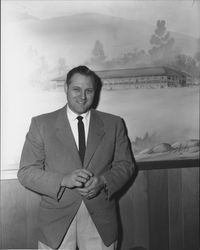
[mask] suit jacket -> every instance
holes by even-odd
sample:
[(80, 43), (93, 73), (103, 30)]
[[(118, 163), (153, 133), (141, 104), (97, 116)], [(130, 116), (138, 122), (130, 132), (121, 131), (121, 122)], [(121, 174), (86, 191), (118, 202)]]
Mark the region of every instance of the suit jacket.
[[(66, 106), (56, 111), (32, 118), (30, 128), (27, 134), (21, 157), (20, 166), (18, 173), (18, 178), (22, 185), (42, 195), (39, 210), (39, 223), (40, 229), (39, 240), (54, 249), (58, 248), (62, 241), (83, 199), (90, 214), (105, 245), (109, 245), (117, 239), (117, 222), (116, 203), (112, 196), (117, 191), (129, 180), (134, 171), (134, 167), (127, 137), (123, 123), (120, 117), (94, 110), (91, 110), (91, 114), (85, 158), (83, 166), (82, 165), (77, 148), (66, 113)], [(93, 199), (88, 200), (83, 198), (75, 189), (61, 188), (60, 185), (64, 175), (83, 167), (92, 171), (96, 176), (103, 175), (107, 181), (108, 195), (103, 191)]]

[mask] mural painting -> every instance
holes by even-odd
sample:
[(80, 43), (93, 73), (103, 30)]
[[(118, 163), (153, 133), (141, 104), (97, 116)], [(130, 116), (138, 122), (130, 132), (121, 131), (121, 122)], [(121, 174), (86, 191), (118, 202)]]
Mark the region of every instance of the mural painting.
[[(199, 1), (173, 1), (169, 3), (165, 1), (89, 1), (2, 1), (2, 145), (2, 170), (17, 169), (24, 140), (32, 116), (52, 111), (65, 105), (66, 100), (63, 89), (66, 74), (72, 67), (83, 64), (88, 66), (102, 78), (103, 88), (98, 109), (121, 116), (125, 121), (136, 161), (149, 161), (195, 159), (199, 157), (199, 95), (200, 73), (200, 35), (199, 31), (200, 5)], [(178, 14), (180, 20), (176, 19)]]

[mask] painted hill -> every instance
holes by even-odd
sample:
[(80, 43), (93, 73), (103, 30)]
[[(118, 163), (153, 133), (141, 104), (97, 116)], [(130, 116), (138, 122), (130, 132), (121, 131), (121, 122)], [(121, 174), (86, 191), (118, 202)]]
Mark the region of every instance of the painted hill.
[[(96, 40), (100, 40), (103, 44), (105, 53), (107, 57), (112, 58), (128, 52), (132, 52), (136, 49), (140, 50), (143, 49), (147, 51), (151, 48), (149, 40), (155, 28), (155, 24), (146, 23), (141, 21), (132, 20), (111, 16), (93, 13), (83, 13), (79, 14), (48, 19), (32, 19), (21, 21), (16, 24), (16, 28), (25, 31), (23, 41), (27, 43), (32, 43), (33, 46), (39, 48), (39, 50), (46, 54), (50, 53), (64, 57), (73, 58), (74, 54), (78, 54), (78, 56), (86, 59), (90, 54)], [(171, 35), (175, 40), (175, 45), (178, 49), (186, 54), (193, 54), (197, 48), (197, 39), (177, 32), (171, 31)]]

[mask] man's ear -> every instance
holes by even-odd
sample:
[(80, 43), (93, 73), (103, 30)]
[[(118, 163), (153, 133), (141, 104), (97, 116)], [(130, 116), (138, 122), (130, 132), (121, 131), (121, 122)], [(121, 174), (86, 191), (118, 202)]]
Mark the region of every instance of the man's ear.
[(68, 87), (66, 83), (64, 83), (64, 91), (66, 95), (67, 93)]

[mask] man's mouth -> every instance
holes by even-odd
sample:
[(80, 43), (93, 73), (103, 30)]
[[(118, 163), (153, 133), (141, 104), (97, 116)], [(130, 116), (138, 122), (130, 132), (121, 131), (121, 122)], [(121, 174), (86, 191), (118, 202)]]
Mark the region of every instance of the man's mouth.
[(78, 104), (83, 105), (87, 102), (85, 101), (79, 101)]

